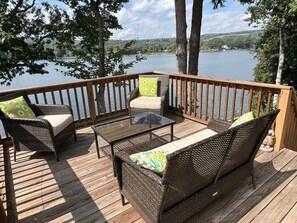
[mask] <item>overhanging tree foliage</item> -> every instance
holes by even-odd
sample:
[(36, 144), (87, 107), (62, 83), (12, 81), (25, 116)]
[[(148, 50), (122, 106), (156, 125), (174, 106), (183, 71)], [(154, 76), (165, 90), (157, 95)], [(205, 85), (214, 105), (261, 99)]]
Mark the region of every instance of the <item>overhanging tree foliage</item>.
[[(84, 79), (103, 77), (110, 75), (124, 74), (126, 69), (132, 67), (134, 63), (142, 59), (138, 57), (137, 60), (126, 63), (123, 62), (123, 56), (131, 54), (129, 48), (135, 41), (130, 41), (125, 44), (123, 48), (110, 48), (108, 52), (105, 51), (105, 43), (112, 35), (111, 30), (122, 29), (115, 14), (119, 11), (128, 0), (119, 0), (115, 1), (107, 0), (59, 0), (69, 8), (73, 15), (68, 17), (65, 27), (65, 34), (59, 43), (61, 43), (59, 47), (69, 49), (75, 58), (73, 61), (58, 60), (58, 63), (68, 68), (66, 74), (77, 78)], [(97, 101), (98, 100), (101, 107), (101, 111), (105, 109), (104, 104), (104, 93), (105, 85), (99, 86)]]
[(284, 0), (280, 1), (272, 0), (267, 0), (265, 1), (257, 1), (247, 9), (250, 14), (251, 14), (250, 23), (264, 28), (263, 33), (258, 40), (256, 44), (256, 55), (259, 62), (256, 66), (254, 72), (256, 82), (257, 81), (280, 84), (287, 84), (297, 87), (297, 11), (297, 2), (294, 0)]
[[(40, 73), (41, 74), (46, 73), (45, 67), (47, 63), (43, 62), (35, 62), (38, 60), (53, 60), (55, 57), (53, 50), (47, 47), (53, 40), (60, 35), (60, 29), (65, 13), (54, 6), (43, 3), (37, 6), (35, 0), (1, 0), (0, 4), (0, 74), (1, 84), (10, 84), (11, 80), (17, 76), (25, 73), (34, 74)], [(45, 16), (46, 13), (50, 16)]]

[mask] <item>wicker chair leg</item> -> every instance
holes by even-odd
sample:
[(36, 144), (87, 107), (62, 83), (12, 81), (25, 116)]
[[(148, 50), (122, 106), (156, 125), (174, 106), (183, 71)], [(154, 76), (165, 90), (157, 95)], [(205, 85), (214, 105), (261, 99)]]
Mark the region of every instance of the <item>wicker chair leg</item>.
[(74, 131), (74, 140), (77, 141), (76, 131)]
[(121, 201), (123, 207), (125, 204), (125, 199), (123, 195), (121, 193)]
[(253, 187), (254, 191), (256, 188), (256, 183), (255, 179), (254, 170), (251, 175), (252, 179)]
[(59, 162), (59, 158), (57, 152), (55, 150), (54, 154), (55, 154), (56, 161)]
[(14, 147), (14, 162), (16, 162), (16, 149)]

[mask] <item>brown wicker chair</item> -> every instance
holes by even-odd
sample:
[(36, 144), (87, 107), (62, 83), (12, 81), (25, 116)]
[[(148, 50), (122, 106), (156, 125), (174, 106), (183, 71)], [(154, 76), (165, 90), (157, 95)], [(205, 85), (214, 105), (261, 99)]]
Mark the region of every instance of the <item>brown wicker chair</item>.
[(165, 75), (139, 75), (139, 77), (150, 77), (154, 78), (155, 77), (159, 78), (158, 85), (158, 97), (160, 97), (161, 101), (161, 106), (157, 108), (150, 108), (146, 102), (146, 107), (138, 106), (133, 106), (131, 102), (137, 98), (139, 99), (140, 98), (139, 93), (139, 89), (138, 87), (129, 93), (127, 100), (128, 101), (129, 115), (133, 115), (149, 111), (154, 112), (161, 115), (167, 115), (168, 111), (169, 103), (169, 76)]
[[(248, 176), (252, 177), (254, 188), (255, 184), (253, 165), (254, 158), (258, 150), (270, 127), (278, 114), (279, 110), (277, 110), (245, 123), (221, 132), (211, 137), (183, 148), (171, 154), (167, 155), (167, 164), (164, 172), (162, 176), (141, 167), (132, 162), (129, 157), (131, 150), (119, 151), (116, 155), (117, 176), (123, 204), (125, 197), (139, 213), (146, 222), (183, 222), (216, 199), (227, 192)], [(213, 123), (209, 126), (218, 130), (222, 130), (229, 127), (224, 123), (221, 122), (217, 123)]]
[[(38, 118), (34, 119), (8, 118), (7, 119), (0, 109), (0, 118), (3, 124), (5, 130), (11, 138), (14, 146), (14, 159), (16, 162), (16, 151), (27, 150), (25, 151), (53, 152), (55, 156), (57, 161), (59, 161), (58, 153), (58, 149), (62, 144), (65, 140), (73, 134), (76, 142), (76, 134), (73, 120), (73, 116), (71, 108), (65, 105), (46, 105), (32, 104), (29, 99), (25, 92), (18, 92), (13, 94), (7, 95), (0, 98), (0, 101), (4, 101), (13, 99), (22, 95), (26, 101), (35, 114)], [(68, 126), (56, 133), (51, 124), (47, 119), (42, 118), (42, 116), (46, 115), (50, 117), (52, 115), (61, 115), (63, 114), (67, 114), (72, 116), (72, 122)]]

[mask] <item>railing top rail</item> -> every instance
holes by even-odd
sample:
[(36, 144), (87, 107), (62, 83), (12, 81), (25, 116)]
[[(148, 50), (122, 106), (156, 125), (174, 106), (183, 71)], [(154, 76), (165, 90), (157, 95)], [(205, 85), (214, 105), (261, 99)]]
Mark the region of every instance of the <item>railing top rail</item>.
[(262, 83), (253, 82), (245, 81), (228, 80), (224, 79), (215, 78), (211, 78), (199, 76), (190, 75), (173, 73), (166, 72), (160, 71), (153, 71), (152, 73), (158, 74), (162, 74), (171, 76), (184, 78), (188, 79), (192, 79), (209, 82), (218, 82), (226, 84), (242, 85), (249, 86), (265, 88), (268, 88), (278, 90), (290, 90), (294, 88), (290, 86), (288, 86), (278, 85)]
[(90, 82), (93, 84), (97, 83), (105, 83), (109, 81), (116, 80), (128, 79), (130, 78), (132, 79), (139, 75), (146, 74), (150, 74), (153, 72), (144, 72), (142, 73), (138, 73), (113, 76), (104, 77), (100, 78), (84, 80), (80, 80), (58, 84), (47, 85), (36, 87), (27, 87), (9, 90), (6, 90), (0, 91), (0, 96), (5, 95), (19, 91), (33, 92), (35, 93), (44, 92), (45, 89), (61, 89), (61, 85), (65, 88), (70, 87), (76, 87), (88, 85), (86, 84)]

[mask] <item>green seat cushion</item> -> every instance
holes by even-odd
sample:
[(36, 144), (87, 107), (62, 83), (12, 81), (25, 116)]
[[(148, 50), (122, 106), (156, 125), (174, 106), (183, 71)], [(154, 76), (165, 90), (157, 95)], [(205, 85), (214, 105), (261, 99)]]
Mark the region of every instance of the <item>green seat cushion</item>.
[(166, 158), (167, 152), (163, 150), (159, 149), (161, 150), (151, 150), (144, 152), (137, 153), (130, 155), (130, 159), (138, 165), (142, 167), (153, 171), (159, 174), (161, 174), (164, 172), (166, 165), (167, 160)]
[(244, 123), (253, 119), (254, 119), (253, 113), (252, 111), (247, 113), (246, 113), (241, 116), (235, 121), (234, 121), (230, 127), (231, 128)]
[(139, 77), (139, 95), (142, 96), (148, 96), (155, 97), (157, 96), (158, 86), (158, 78), (143, 77)]
[(13, 118), (36, 118), (35, 114), (34, 113), (27, 103), (23, 97), (24, 96), (21, 96), (14, 99), (0, 102), (0, 108), (6, 117)]

